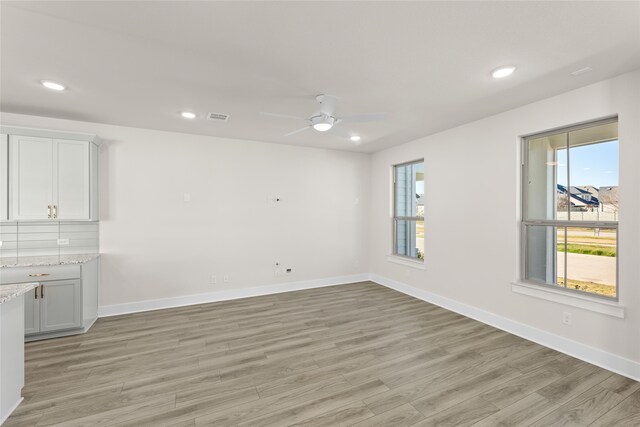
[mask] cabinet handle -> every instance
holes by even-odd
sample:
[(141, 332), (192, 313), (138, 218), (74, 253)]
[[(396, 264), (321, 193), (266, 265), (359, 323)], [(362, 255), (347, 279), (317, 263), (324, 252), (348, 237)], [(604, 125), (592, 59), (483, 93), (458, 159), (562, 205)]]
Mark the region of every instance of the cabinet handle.
[(39, 277), (48, 276), (51, 274), (47, 273), (34, 273), (32, 274), (27, 275), (30, 277)]
[(35, 289), (35, 299), (38, 299), (38, 285)]
[(57, 205), (53, 205), (53, 217), (54, 219), (57, 218), (57, 208), (58, 210)]
[(51, 219), (52, 217), (52, 205), (48, 205), (48, 209), (47, 210), (48, 214), (48, 218)]
[(40, 287), (40, 297), (41, 299), (44, 298), (44, 285), (41, 284)]

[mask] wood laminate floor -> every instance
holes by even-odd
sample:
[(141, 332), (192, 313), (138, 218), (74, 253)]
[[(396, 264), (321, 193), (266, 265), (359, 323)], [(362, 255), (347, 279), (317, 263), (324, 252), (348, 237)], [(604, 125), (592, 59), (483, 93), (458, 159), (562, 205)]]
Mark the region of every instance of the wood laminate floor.
[(293, 426), (531, 426), (640, 426), (640, 387), (639, 383), (446, 310), (369, 282), (98, 319), (88, 334), (26, 344), (25, 400), (6, 423), (6, 427), (55, 425), (72, 426), (105, 425), (140, 426)]

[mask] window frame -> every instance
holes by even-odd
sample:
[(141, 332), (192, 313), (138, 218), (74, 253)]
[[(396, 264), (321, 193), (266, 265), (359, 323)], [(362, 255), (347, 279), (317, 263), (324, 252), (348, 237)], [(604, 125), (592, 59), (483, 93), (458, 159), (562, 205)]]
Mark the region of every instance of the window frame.
[(423, 164), (423, 170), (424, 168), (424, 158), (405, 162), (392, 165), (392, 214), (391, 222), (392, 232), (392, 246), (391, 255), (407, 261), (419, 264), (423, 264), (425, 262), (424, 251), (422, 259), (415, 257), (399, 254), (397, 251), (397, 221), (412, 221), (416, 222), (425, 220), (424, 215), (422, 217), (418, 216), (397, 216), (397, 190), (396, 186), (397, 180), (397, 171), (399, 167), (407, 166), (417, 164)]
[[(563, 133), (568, 134), (573, 131), (613, 123), (619, 123), (618, 115), (610, 117), (586, 122), (579, 124), (528, 135), (521, 137), (521, 210), (520, 233), (520, 282), (525, 284), (538, 286), (544, 288), (576, 295), (591, 297), (606, 301), (619, 302), (620, 296), (619, 263), (619, 246), (620, 242), (619, 221), (571, 221), (570, 195), (569, 194), (568, 220), (538, 220), (528, 219), (528, 189), (529, 167), (528, 158), (529, 150), (528, 144), (530, 140)], [(527, 226), (570, 227), (614, 229), (616, 234), (616, 281), (615, 285), (616, 293), (615, 297), (570, 288), (566, 286), (561, 286), (526, 279), (527, 265)], [(570, 194), (571, 189), (570, 174), (570, 153), (567, 149), (567, 190)], [(598, 143), (619, 140), (619, 132), (617, 138), (608, 140), (599, 141)], [(565, 252), (566, 250), (566, 239), (567, 233), (565, 233)], [(556, 272), (559, 265), (555, 265)]]

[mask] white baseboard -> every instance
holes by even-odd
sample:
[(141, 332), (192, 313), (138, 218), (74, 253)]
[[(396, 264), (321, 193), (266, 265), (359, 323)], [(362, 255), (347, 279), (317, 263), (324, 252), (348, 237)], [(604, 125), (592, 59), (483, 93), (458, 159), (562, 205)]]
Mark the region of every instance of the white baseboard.
[(640, 382), (640, 363), (607, 352), (518, 322), (459, 302), (382, 276), (371, 274), (370, 280), (381, 285), (444, 308), (526, 339), (619, 374)]
[(92, 318), (87, 321), (84, 322), (83, 327), (83, 332), (86, 333), (93, 325), (97, 320), (97, 316), (96, 318)]
[(128, 303), (103, 306), (99, 306), (98, 317), (104, 317), (176, 307), (215, 302), (294, 291), (308, 289), (365, 281), (369, 280), (369, 274), (359, 274), (285, 283), (249, 288), (228, 290), (160, 299), (139, 301)]
[(20, 398), (11, 408), (6, 414), (0, 414), (0, 426), (4, 423), (17, 408), (24, 399), (25, 398), (21, 397)]

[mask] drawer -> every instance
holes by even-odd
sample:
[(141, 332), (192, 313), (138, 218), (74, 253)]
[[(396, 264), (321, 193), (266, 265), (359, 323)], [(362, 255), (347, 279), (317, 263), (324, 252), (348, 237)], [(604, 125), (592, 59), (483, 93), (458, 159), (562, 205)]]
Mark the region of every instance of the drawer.
[(40, 282), (57, 280), (78, 279), (81, 277), (81, 267), (78, 263), (77, 265), (62, 265), (52, 266), (30, 267), (0, 268), (0, 284), (32, 282)]

